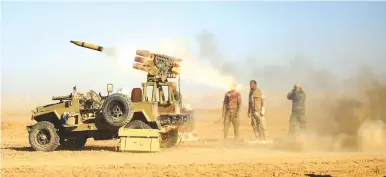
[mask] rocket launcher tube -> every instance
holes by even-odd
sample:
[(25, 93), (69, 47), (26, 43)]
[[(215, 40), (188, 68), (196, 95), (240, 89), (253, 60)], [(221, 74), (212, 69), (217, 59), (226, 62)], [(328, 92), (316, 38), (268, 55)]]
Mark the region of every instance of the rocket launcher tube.
[(134, 58), (134, 63), (133, 68), (143, 71), (148, 73), (148, 76), (152, 77), (151, 78), (151, 80), (155, 79), (158, 80), (158, 79), (164, 82), (169, 78), (176, 78), (176, 76), (180, 74), (179, 68), (180, 66), (180, 62), (182, 62), (182, 59), (162, 54), (154, 53), (144, 50), (136, 50), (136, 55)]
[(143, 63), (142, 64), (151, 59), (139, 56), (135, 56), (135, 60), (134, 61), (139, 63)]
[(134, 69), (137, 69), (145, 72), (149, 72), (149, 68), (146, 67), (139, 63), (134, 63), (133, 66)]
[(144, 50), (136, 50), (136, 55), (143, 57), (149, 57), (149, 59), (152, 55), (152, 53), (148, 51)]

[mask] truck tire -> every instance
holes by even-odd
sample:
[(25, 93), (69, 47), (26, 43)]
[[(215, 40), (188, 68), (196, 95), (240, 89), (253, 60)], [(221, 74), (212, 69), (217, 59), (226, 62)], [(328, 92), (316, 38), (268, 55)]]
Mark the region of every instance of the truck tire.
[(177, 143), (179, 138), (178, 134), (178, 130), (172, 130), (168, 132), (167, 133), (161, 134), (161, 148), (169, 148), (175, 146)]
[(140, 120), (134, 120), (132, 121), (128, 124), (124, 127), (126, 128), (133, 129), (152, 129), (149, 125), (144, 122)]
[(41, 121), (34, 125), (31, 129), (29, 133), (29, 142), (31, 146), (34, 150), (39, 151), (48, 152), (56, 150), (59, 145), (60, 138), (57, 132), (57, 131), (52, 123), (47, 121)]
[(60, 140), (60, 144), (62, 148), (67, 149), (72, 149), (76, 150), (80, 149), (84, 147), (87, 141), (87, 138), (83, 137), (77, 137), (79, 138), (62, 139)]
[(103, 117), (107, 123), (108, 124), (113, 127), (119, 128), (125, 125), (130, 121), (133, 116), (134, 112), (133, 113), (132, 102), (123, 94), (119, 93), (115, 93), (109, 96), (108, 96), (104, 103), (102, 107), (102, 113)]

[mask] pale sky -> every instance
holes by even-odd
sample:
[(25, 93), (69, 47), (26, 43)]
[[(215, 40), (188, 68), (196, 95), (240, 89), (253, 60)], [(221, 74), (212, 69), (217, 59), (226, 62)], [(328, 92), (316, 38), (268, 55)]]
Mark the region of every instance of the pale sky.
[[(92, 89), (104, 92), (108, 83), (113, 83), (116, 88), (128, 88), (137, 87), (147, 74), (128, 69), (124, 73), (116, 61), (102, 53), (77, 47), (68, 41), (77, 40), (93, 43), (107, 47), (115, 47), (124, 46), (132, 52), (139, 46), (154, 46), (166, 39), (176, 39), (185, 41), (189, 46), (189, 55), (196, 56), (198, 51), (196, 35), (205, 30), (214, 34), (217, 39), (219, 50), (226, 61), (233, 63), (244, 61), (248, 55), (255, 59), (251, 65), (262, 67), (281, 64), (287, 65), (294, 56), (300, 54), (316, 68), (326, 69), (334, 73), (343, 74), (353, 72), (359, 61), (371, 64), (381, 71), (386, 63), (386, 2), (185, 2), (38, 2), (2, 2), (1, 26), (2, 94), (49, 95), (67, 94), (71, 92), (72, 86), (76, 84), (79, 89), (85, 91)], [(209, 90), (211, 87), (204, 84), (183, 82), (185, 92), (195, 92)], [(293, 78), (282, 86), (289, 89), (298, 76), (294, 73)], [(262, 79), (263, 88), (270, 88), (270, 82)], [(130, 65), (134, 58), (126, 58)], [(266, 77), (263, 72), (259, 78)]]

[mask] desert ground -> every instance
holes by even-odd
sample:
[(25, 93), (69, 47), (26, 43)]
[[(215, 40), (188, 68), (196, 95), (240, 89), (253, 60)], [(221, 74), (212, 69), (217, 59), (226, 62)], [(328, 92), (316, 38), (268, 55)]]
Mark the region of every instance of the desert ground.
[[(223, 141), (222, 134), (222, 121), (220, 110), (195, 110), (196, 123), (195, 128), (200, 137), (200, 141), (192, 142), (182, 142), (178, 146), (155, 153), (139, 153), (115, 152), (116, 140), (104, 141), (96, 141), (89, 139), (85, 147), (78, 151), (58, 150), (54, 152), (34, 152), (28, 142), (28, 135), (25, 127), (30, 123), (30, 112), (26, 110), (2, 110), (1, 135), (1, 170), (2, 176), (138, 176), (142, 177), (147, 176), (362, 176), (366, 177), (373, 176), (386, 176), (386, 156), (385, 149), (379, 149), (359, 152), (354, 148), (343, 148), (342, 143), (337, 143), (335, 138), (324, 137), (311, 132), (306, 133), (296, 139), (289, 139), (287, 135), (290, 111), (289, 107), (267, 109), (266, 116), (270, 138), (274, 140), (273, 144), (261, 145), (227, 141)], [(242, 138), (248, 140), (253, 137), (250, 121), (243, 110), (240, 116)], [(321, 123), (314, 120), (314, 125)], [(231, 127), (230, 133), (231, 137), (233, 130)]]

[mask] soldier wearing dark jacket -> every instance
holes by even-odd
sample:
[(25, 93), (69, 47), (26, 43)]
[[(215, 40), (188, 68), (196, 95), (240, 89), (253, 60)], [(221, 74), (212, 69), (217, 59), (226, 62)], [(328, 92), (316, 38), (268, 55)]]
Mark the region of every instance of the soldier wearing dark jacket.
[(294, 88), (291, 92), (287, 94), (287, 98), (288, 100), (292, 100), (292, 113), (290, 119), (290, 124), (289, 133), (292, 134), (293, 134), (298, 123), (301, 129), (305, 129), (306, 125), (305, 114), (305, 105), (306, 95), (304, 91), (300, 85), (299, 84), (295, 84)]

